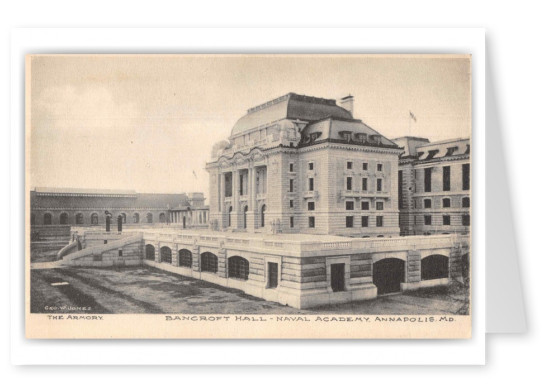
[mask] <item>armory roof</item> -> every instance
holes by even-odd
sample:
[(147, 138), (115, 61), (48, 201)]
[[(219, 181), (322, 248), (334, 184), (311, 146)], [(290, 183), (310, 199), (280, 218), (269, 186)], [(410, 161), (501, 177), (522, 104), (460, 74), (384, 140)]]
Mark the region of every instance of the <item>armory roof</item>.
[(248, 110), (247, 114), (239, 119), (232, 130), (231, 137), (238, 136), (248, 131), (273, 122), (285, 119), (309, 121), (314, 121), (329, 117), (347, 119), (353, 118), (350, 112), (343, 108), (337, 105), (335, 100), (326, 99), (290, 93), (286, 95), (252, 108)]

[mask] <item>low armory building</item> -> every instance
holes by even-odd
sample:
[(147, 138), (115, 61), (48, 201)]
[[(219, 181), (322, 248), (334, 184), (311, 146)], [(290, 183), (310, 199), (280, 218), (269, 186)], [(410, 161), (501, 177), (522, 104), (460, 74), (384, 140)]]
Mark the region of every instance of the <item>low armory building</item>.
[(185, 224), (189, 227), (208, 227), (208, 206), (205, 206), (203, 193), (177, 194), (138, 193), (131, 190), (76, 189), (66, 188), (42, 188), (38, 187), (30, 192), (30, 221), (32, 229), (53, 230), (60, 226), (104, 226), (109, 215), (114, 224), (120, 216), (124, 225), (148, 225)]

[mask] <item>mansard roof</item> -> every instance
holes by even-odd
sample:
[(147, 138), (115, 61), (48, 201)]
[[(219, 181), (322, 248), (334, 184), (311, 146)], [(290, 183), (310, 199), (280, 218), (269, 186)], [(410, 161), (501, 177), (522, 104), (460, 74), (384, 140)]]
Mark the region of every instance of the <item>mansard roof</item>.
[(238, 120), (232, 130), (231, 137), (235, 137), (245, 133), (250, 130), (284, 119), (308, 121), (307, 122), (319, 120), (328, 117), (347, 119), (353, 118), (350, 112), (343, 108), (337, 105), (335, 100), (314, 97), (290, 93), (283, 96), (249, 109), (246, 114)]
[(341, 141), (353, 144), (398, 148), (396, 144), (360, 120), (352, 119), (345, 119), (329, 117), (309, 124), (305, 127), (302, 133), (303, 137), (301, 141), (301, 146), (324, 140), (329, 140), (333, 142), (337, 142)]

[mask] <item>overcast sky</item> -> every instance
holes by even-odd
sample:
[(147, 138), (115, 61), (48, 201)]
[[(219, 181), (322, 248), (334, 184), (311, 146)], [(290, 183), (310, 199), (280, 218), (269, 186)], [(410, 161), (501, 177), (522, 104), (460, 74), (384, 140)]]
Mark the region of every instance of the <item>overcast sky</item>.
[[(140, 192), (172, 193), (198, 191), (208, 192), (208, 177), (204, 167), (210, 156), (212, 144), (229, 136), (232, 126), (249, 108), (291, 92), (337, 100), (351, 93), (355, 98), (354, 115), (387, 137), (392, 138), (409, 135), (429, 138), (433, 141), (470, 136), (471, 111), (470, 58), (465, 56), (432, 57), (342, 56), (80, 56), (33, 56), (31, 63), (31, 186), (130, 189)], [(417, 117), (409, 132), (409, 110)]]

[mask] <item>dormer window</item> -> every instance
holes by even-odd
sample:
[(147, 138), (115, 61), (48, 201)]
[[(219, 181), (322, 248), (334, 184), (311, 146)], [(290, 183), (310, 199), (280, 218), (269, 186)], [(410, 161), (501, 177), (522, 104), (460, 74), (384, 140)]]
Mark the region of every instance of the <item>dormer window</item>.
[(344, 140), (349, 142), (351, 141), (352, 133), (351, 131), (340, 131), (339, 134)]
[(379, 135), (372, 135), (368, 137), (371, 138), (369, 139), (376, 143), (380, 144), (381, 142), (381, 136)]
[(312, 132), (310, 135), (310, 140), (311, 142), (315, 142), (321, 135), (321, 132)]
[(357, 133), (356, 136), (359, 142), (364, 143), (368, 142), (367, 141), (367, 134), (363, 133)]
[(438, 150), (432, 150), (430, 151), (429, 151), (427, 156), (426, 159), (432, 159), (438, 152)]
[(452, 156), (458, 149), (458, 147), (456, 146), (452, 147), (447, 148), (447, 152), (446, 152), (445, 156)]

